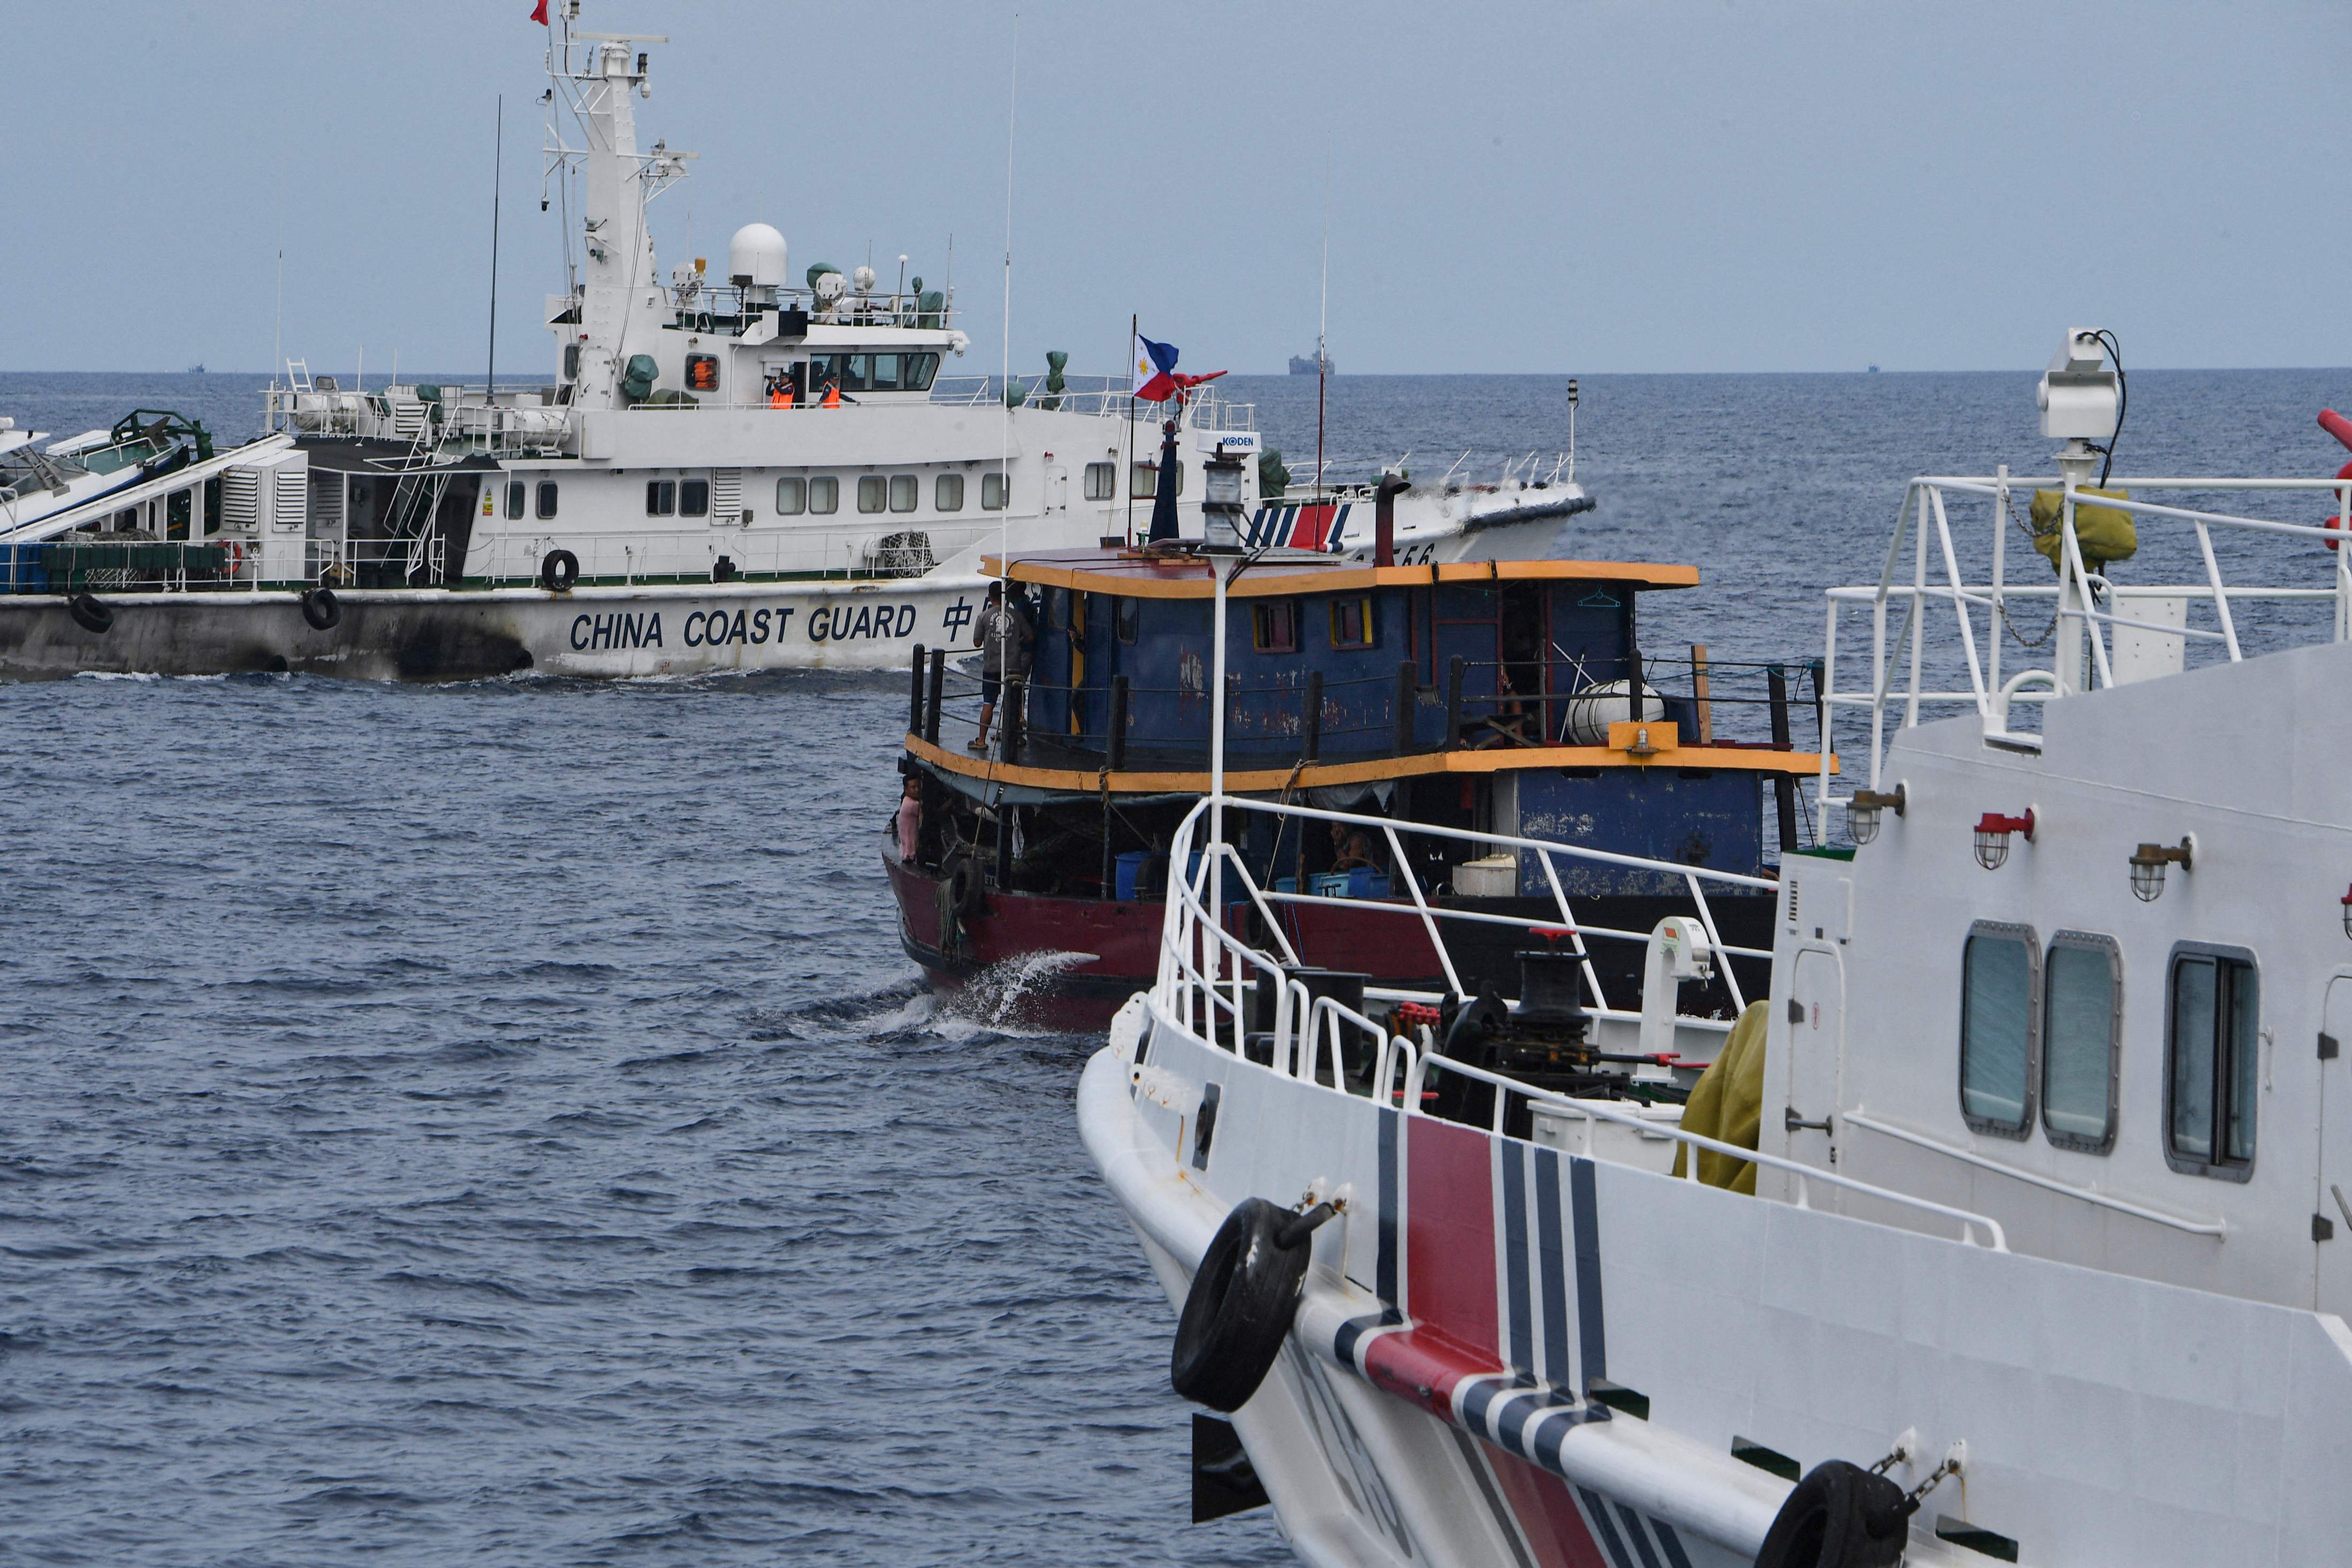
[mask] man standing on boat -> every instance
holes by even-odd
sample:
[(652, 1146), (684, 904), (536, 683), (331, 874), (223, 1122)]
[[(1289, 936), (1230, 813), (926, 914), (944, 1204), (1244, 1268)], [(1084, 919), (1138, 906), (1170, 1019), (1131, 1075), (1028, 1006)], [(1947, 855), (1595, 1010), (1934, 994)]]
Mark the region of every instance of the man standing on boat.
[(982, 700), (977, 733), (969, 749), (976, 752), (986, 752), (990, 728), (1004, 680), (1019, 683), (1027, 672), (1034, 638), (1033, 626), (1017, 599), (1007, 605), (1002, 581), (990, 584), (985, 604), (976, 622), (975, 643), (982, 650)]

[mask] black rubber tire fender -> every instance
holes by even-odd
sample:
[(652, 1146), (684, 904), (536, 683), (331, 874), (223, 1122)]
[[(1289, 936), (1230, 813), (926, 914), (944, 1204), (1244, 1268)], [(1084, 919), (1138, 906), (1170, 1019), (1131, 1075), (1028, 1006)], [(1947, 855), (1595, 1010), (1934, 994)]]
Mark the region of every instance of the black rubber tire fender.
[(320, 586), (302, 593), (300, 599), (301, 612), (306, 622), (313, 630), (324, 632), (332, 629), (340, 624), (341, 613), (339, 598), (331, 588)]
[(946, 871), (945, 883), (950, 906), (960, 914), (976, 913), (981, 907), (984, 892), (983, 881), (978, 863), (968, 856), (958, 855), (951, 860)]
[(1447, 1058), (1484, 1067), (1486, 1043), (1508, 1028), (1510, 1016), (1507, 1008), (1492, 993), (1483, 989), (1475, 998), (1462, 1004), (1445, 1034), (1440, 1053)]
[(1236, 1411), (1255, 1394), (1278, 1356), (1297, 1311), (1312, 1249), (1302, 1237), (1289, 1248), (1280, 1245), (1282, 1233), (1297, 1216), (1265, 1200), (1249, 1197), (1230, 1211), (1202, 1259), (1185, 1300), (1171, 1352), (1171, 1382), (1179, 1395), (1225, 1414)]
[(102, 636), (110, 632), (114, 622), (114, 610), (86, 590), (74, 595), (68, 601), (68, 607), (69, 615), (76, 624), (90, 633)]
[(543, 559), (540, 577), (541, 585), (551, 592), (562, 593), (570, 591), (579, 580), (579, 565), (576, 556), (567, 550), (558, 549), (550, 552)]
[(1832, 1459), (1816, 1466), (1801, 1479), (1776, 1515), (1756, 1560), (1756, 1568), (1893, 1568), (1907, 1545), (1908, 1521), (1914, 1509), (1896, 1482), (1844, 1460)]

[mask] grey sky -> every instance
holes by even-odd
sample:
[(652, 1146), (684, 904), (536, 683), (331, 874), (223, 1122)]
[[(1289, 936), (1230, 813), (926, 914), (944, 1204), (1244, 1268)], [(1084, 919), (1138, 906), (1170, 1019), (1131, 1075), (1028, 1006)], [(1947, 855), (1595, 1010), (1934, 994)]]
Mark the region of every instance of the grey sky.
[[(2341, 89), (2352, 6), (2314, 4), (1206, 4), (1156, 5), (1024, 2), (1013, 213), (1013, 341), (1017, 369), (1066, 347), (1075, 373), (1113, 370), (1133, 310), (1194, 370), (1273, 371), (1315, 341), (1327, 145), (1331, 170), (1330, 350), (1346, 373), (2034, 368), (2066, 325), (2112, 325), (2138, 365), (2352, 364), (2352, 313), (2342, 308), (2352, 237)], [(507, 200), (499, 334), (502, 374), (540, 374), (551, 360), (537, 307), (561, 283), (552, 216), (539, 214), (541, 37), (524, 0), (92, 7), (11, 0), (10, 218), (0, 229), (0, 368), (262, 369), (270, 353), (275, 249), (285, 245), (285, 349), (321, 368), (367, 363), (478, 372), (483, 356), (493, 99), (507, 94)], [(949, 234), (972, 372), (995, 366), (1000, 337), (1010, 4), (786, 5), (586, 0), (583, 28), (665, 32), (640, 129), (704, 157), (654, 208), (662, 265), (723, 253), (730, 231), (757, 218), (785, 232), (795, 274), (818, 258), (945, 279)]]

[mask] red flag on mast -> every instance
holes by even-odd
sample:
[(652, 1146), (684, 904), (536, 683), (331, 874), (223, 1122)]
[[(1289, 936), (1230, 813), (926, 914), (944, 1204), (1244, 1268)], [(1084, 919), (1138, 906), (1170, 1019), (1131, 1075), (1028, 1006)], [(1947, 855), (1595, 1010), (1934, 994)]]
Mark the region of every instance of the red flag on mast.
[(538, 0), (530, 19), (542, 26), (550, 26), (547, 7), (548, 0)]

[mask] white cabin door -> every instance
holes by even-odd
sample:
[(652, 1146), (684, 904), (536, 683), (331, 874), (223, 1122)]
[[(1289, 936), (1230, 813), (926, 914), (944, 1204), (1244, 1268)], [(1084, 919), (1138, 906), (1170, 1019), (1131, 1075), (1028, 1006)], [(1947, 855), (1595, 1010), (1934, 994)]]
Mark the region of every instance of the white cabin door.
[(1050, 514), (1067, 512), (1068, 476), (1066, 467), (1057, 463), (1047, 467), (1045, 487), (1045, 511)]
[[(2315, 1238), (2330, 1228), (2332, 1233), (2314, 1243), (2317, 1259), (2315, 1307), (2320, 1310), (2352, 1316), (2352, 976), (2338, 976), (2329, 983), (2323, 1011), (2322, 1033), (2315, 1044), (2321, 1084), (2318, 1174), (2313, 1232)], [(2291, 1061), (2283, 1040), (2277, 1048), (2282, 1058)]]
[(1834, 1164), (1837, 1139), (1832, 1114), (1839, 1107), (1843, 1037), (1842, 966), (1836, 953), (1823, 950), (1803, 950), (1797, 954), (1790, 992), (1790, 1044), (1789, 1094), (1786, 1118), (1788, 1156), (1795, 1161), (1825, 1168)]

